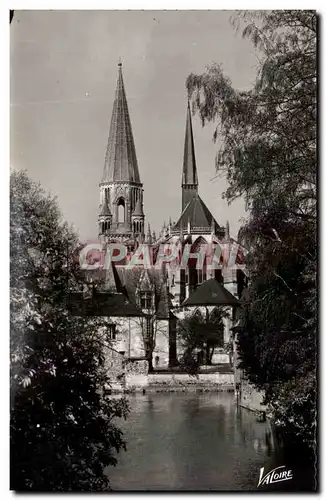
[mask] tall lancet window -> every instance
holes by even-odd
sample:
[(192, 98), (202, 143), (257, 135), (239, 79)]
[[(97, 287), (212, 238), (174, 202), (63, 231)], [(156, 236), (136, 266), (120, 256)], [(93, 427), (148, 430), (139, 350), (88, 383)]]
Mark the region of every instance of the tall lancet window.
[(120, 199), (118, 203), (118, 222), (120, 223), (124, 223), (125, 221), (125, 203), (123, 199)]

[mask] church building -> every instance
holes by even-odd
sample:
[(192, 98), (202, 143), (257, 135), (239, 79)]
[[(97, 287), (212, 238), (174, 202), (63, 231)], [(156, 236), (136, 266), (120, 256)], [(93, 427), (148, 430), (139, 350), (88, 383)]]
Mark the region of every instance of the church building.
[[(143, 243), (150, 245), (152, 254), (156, 255), (161, 245), (176, 245), (181, 253), (186, 245), (190, 245), (192, 254), (202, 245), (231, 244), (235, 241), (230, 238), (228, 222), (223, 226), (218, 223), (200, 196), (190, 106), (189, 101), (187, 107), (184, 152), (181, 180), (181, 212), (177, 222), (164, 225), (158, 237), (149, 228), (145, 234), (145, 217), (143, 203), (143, 186), (138, 165), (122, 72), (122, 63), (118, 64), (118, 76), (102, 179), (100, 183), (100, 202), (98, 220), (98, 236), (104, 247), (111, 243), (123, 243), (131, 254)], [(134, 268), (127, 268), (129, 256), (106, 271), (106, 284), (103, 288), (102, 302), (108, 303), (113, 294), (124, 296), (125, 300), (112, 316), (116, 323), (115, 338), (118, 352), (130, 358), (143, 358), (148, 354), (148, 338), (155, 344), (152, 361), (153, 367), (161, 368), (176, 364), (180, 351), (177, 345), (176, 328), (177, 320), (208, 304), (202, 302), (209, 293), (215, 298), (209, 305), (212, 310), (217, 306), (231, 309), (237, 303), (239, 274), (237, 267), (230, 269), (226, 267), (210, 270), (205, 261), (202, 269), (196, 269), (195, 263), (190, 260), (187, 268), (181, 269), (176, 262), (164, 265), (161, 269), (146, 269), (141, 266)], [(224, 344), (230, 343), (230, 329), (232, 325), (232, 313), (225, 323)], [(229, 360), (222, 349), (214, 361), (219, 362)], [(237, 255), (236, 264), (242, 263)], [(100, 315), (106, 315), (104, 307)], [(202, 285), (207, 282), (206, 291)]]

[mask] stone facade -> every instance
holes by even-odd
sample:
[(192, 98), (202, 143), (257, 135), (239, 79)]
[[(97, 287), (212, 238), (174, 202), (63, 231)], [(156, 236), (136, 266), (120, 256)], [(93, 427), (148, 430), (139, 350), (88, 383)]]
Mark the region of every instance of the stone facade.
[[(202, 269), (198, 270), (189, 262), (186, 270), (169, 263), (160, 271), (140, 269), (136, 266), (128, 270), (127, 262), (133, 253), (144, 241), (151, 245), (152, 256), (157, 253), (162, 244), (174, 244), (182, 252), (187, 244), (191, 246), (191, 252), (195, 252), (203, 245), (212, 245), (222, 243), (226, 245), (234, 243), (229, 234), (229, 225), (220, 226), (198, 193), (198, 180), (190, 106), (187, 107), (186, 125), (181, 185), (181, 214), (177, 222), (164, 226), (158, 238), (148, 230), (146, 240), (144, 227), (145, 219), (143, 208), (143, 186), (141, 182), (122, 73), (122, 66), (119, 62), (118, 77), (102, 178), (100, 184), (100, 207), (98, 219), (98, 230), (100, 239), (105, 247), (110, 242), (124, 243), (128, 250), (128, 254), (124, 261), (117, 264), (108, 284), (140, 310), (139, 316), (127, 316), (116, 314), (110, 321), (115, 324), (115, 336), (112, 340), (116, 350), (128, 359), (138, 359), (146, 356), (144, 339), (149, 331), (154, 332), (154, 350), (152, 360), (153, 368), (164, 368), (175, 365), (180, 351), (176, 338), (176, 319), (183, 304), (202, 283), (213, 278), (224, 284), (233, 295), (237, 297), (237, 269), (230, 270), (224, 265), (223, 269), (210, 271), (205, 261)], [(221, 347), (213, 354), (213, 363), (228, 364), (230, 360), (228, 352)], [(224, 345), (229, 344), (233, 318), (224, 318)], [(227, 260), (227, 247), (222, 256), (224, 264)]]
[[(144, 336), (146, 335), (146, 318), (121, 317), (107, 318), (111, 325), (110, 329), (115, 331), (114, 335), (111, 339), (112, 346), (115, 351), (129, 360), (144, 358), (145, 356)], [(153, 366), (159, 368), (169, 367), (169, 324), (168, 320), (157, 320), (155, 339), (155, 347), (152, 358)]]

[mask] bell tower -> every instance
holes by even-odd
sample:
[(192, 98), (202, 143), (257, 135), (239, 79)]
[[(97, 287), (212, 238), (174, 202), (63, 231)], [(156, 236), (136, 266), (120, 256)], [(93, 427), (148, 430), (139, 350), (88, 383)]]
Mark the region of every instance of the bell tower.
[(99, 230), (99, 238), (105, 241), (119, 241), (123, 242), (132, 239), (140, 241), (144, 240), (144, 225), (145, 219), (143, 209), (143, 186), (140, 179), (135, 147), (122, 73), (122, 62), (118, 63), (118, 77), (107, 146), (102, 179), (100, 186), (100, 209), (98, 218)]

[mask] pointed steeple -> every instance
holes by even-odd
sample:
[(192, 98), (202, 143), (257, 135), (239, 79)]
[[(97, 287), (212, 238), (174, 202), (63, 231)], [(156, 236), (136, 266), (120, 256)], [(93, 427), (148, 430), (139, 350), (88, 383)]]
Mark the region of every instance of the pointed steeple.
[(120, 61), (117, 67), (119, 67), (117, 84), (110, 127), (109, 136), (105, 160), (102, 182), (124, 181), (131, 182), (140, 183), (140, 179), (137, 160), (136, 153), (129, 114), (122, 73), (122, 64)]
[(184, 153), (183, 165), (182, 180), (182, 211), (192, 198), (198, 191), (198, 180), (196, 164), (194, 144), (193, 135), (191, 114), (190, 105), (188, 100), (186, 126), (185, 136)]
[(169, 217), (168, 230), (168, 235), (171, 236), (172, 223), (171, 216)]
[(149, 222), (148, 224), (148, 228), (146, 241), (150, 246), (152, 243), (152, 236)]

